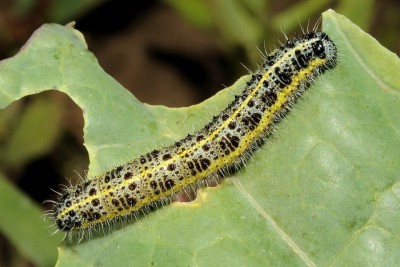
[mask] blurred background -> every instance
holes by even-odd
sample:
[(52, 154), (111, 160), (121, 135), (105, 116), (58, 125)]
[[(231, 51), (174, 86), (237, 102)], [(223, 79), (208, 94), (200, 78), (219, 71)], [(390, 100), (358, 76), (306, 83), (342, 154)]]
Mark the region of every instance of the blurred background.
[[(290, 0), (273, 1), (267, 0), (194, 0), (188, 1), (172, 0), (121, 1), (87, 0), (0, 0), (0, 60), (14, 56), (34, 31), (44, 23), (55, 23), (64, 24), (76, 20), (76, 28), (84, 34), (90, 50), (94, 53), (103, 68), (142, 102), (176, 107), (187, 106), (198, 103), (231, 84), (241, 76), (249, 73), (242, 65), (254, 70), (261, 61), (260, 52), (256, 49), (271, 51), (284, 39), (283, 32), (289, 35), (301, 33), (300, 25), (312, 29), (322, 12), (330, 8), (346, 16), (377, 39), (385, 47), (398, 54), (400, 50), (400, 2), (396, 0), (306, 0), (302, 1)], [(83, 123), (82, 112), (65, 94), (52, 91), (25, 98), (0, 111), (0, 175), (3, 183), (32, 203), (37, 203), (38, 210), (49, 208), (42, 201), (55, 197), (50, 188), (58, 189), (60, 184), (65, 184), (66, 177), (73, 182), (83, 175), (88, 165), (88, 156), (83, 144)], [(43, 261), (33, 258), (10, 232), (10, 228), (2, 218), (12, 209), (12, 202), (0, 196), (0, 266), (32, 266), (43, 265)], [(56, 259), (55, 248), (49, 261), (44, 265)]]

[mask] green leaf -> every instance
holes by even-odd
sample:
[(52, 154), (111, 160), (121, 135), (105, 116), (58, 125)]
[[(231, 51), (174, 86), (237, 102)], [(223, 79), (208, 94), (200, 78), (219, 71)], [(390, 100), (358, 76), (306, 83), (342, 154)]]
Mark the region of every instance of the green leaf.
[(215, 23), (219, 29), (222, 36), (224, 36), (224, 39), (233, 44), (241, 44), (246, 48), (253, 47), (257, 44), (262, 36), (262, 28), (259, 24), (260, 20), (256, 18), (254, 14), (246, 7), (246, 5), (239, 0), (221, 0), (219, 1), (215, 1), (210, 9), (212, 15)]
[(286, 32), (290, 32), (294, 30), (299, 27), (300, 22), (304, 22), (308, 20), (312, 16), (325, 7), (329, 4), (329, 0), (305, 0), (303, 1), (299, 1), (283, 12), (279, 13), (272, 19), (272, 23), (275, 29), (282, 29)]
[[(22, 116), (16, 128), (5, 147), (4, 155), (0, 155), (4, 162), (2, 163), (10, 166), (17, 166), (26, 162), (31, 159), (44, 154), (52, 148), (54, 143), (57, 141), (60, 130), (61, 118), (61, 110), (55, 101), (47, 98), (37, 98), (28, 105)], [(35, 132), (31, 130), (35, 128)], [(45, 120), (42, 118), (46, 117)]]
[(52, 2), (48, 9), (47, 14), (49, 21), (66, 22), (75, 19), (91, 10), (95, 8), (104, 2), (104, 0), (57, 0)]
[(174, 0), (163, 0), (167, 3), (176, 9), (185, 19), (202, 28), (208, 28), (212, 25), (212, 21), (207, 8), (206, 2), (199, 0), (186, 1)]
[(374, 9), (376, 9), (376, 2), (372, 0), (357, 0), (349, 1), (343, 0), (338, 3), (336, 10), (342, 14), (352, 19), (354, 23), (355, 23), (360, 27), (367, 30), (372, 23), (374, 15)]
[[(258, 151), (240, 172), (228, 178), (218, 187), (201, 190), (195, 203), (173, 204), (162, 208), (116, 231), (73, 245), (64, 244), (59, 247), (58, 266), (93, 265), (118, 266), (178, 266), (241, 266), (287, 265), (291, 266), (342, 265), (394, 265), (400, 261), (400, 182), (400, 138), (399, 59), (345, 18), (332, 11), (323, 14), (323, 28), (338, 46), (339, 56), (337, 67), (323, 74), (296, 105), (294, 110), (280, 123), (275, 135)], [(85, 127), (85, 145), (90, 155), (89, 178), (158, 146), (169, 144), (204, 125), (210, 117), (224, 108), (243, 87), (248, 77), (241, 78), (231, 87), (198, 105), (177, 109), (142, 104), (100, 68), (95, 58), (86, 48), (82, 35), (73, 29), (56, 25), (45, 25), (37, 31), (19, 54), (0, 64), (0, 108), (26, 95), (50, 89), (60, 90), (68, 94), (84, 111)]]
[(56, 235), (50, 235), (48, 228), (53, 222), (45, 222), (42, 217), (42, 212), (40, 208), (7, 181), (5, 177), (0, 172), (0, 230), (19, 250), (25, 256), (38, 266), (53, 266), (57, 257), (56, 248), (60, 241), (60, 234)]

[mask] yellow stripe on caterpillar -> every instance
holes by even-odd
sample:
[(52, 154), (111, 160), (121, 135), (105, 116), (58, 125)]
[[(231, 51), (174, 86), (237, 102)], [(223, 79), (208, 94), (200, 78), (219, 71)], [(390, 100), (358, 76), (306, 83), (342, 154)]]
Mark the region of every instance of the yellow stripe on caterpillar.
[(314, 78), (324, 71), (334, 67), (337, 55), (336, 47), (324, 32), (312, 32), (290, 41), (266, 57), (262, 68), (253, 74), (251, 79), (231, 104), (202, 129), (170, 146), (155, 150), (140, 157), (117, 167), (67, 190), (58, 200), (53, 209), (53, 216), (59, 229), (72, 232), (98, 226), (125, 217), (134, 217), (156, 203), (169, 201), (171, 196), (189, 188), (203, 186), (208, 179), (229, 174), (233, 167), (241, 167), (254, 150), (258, 148), (272, 132), (275, 124), (280, 121)]

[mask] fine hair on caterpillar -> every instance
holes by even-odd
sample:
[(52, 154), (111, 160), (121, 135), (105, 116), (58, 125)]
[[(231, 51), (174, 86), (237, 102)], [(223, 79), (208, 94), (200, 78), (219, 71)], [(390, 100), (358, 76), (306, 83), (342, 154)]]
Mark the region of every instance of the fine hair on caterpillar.
[(246, 161), (268, 138), (272, 133), (276, 124), (283, 118), (316, 76), (335, 66), (337, 54), (336, 46), (324, 32), (310, 32), (297, 39), (287, 39), (286, 43), (268, 55), (264, 55), (264, 62), (258, 71), (252, 73), (251, 78), (230, 104), (201, 129), (169, 146), (152, 150), (152, 151), (74, 186), (67, 187), (55, 202), (50, 214), (59, 229), (68, 233), (81, 233), (82, 238), (86, 230), (96, 230), (102, 232), (111, 228), (117, 228), (126, 221), (135, 219), (170, 202), (172, 198), (181, 192), (195, 191), (211, 182), (227, 176), (243, 167)]

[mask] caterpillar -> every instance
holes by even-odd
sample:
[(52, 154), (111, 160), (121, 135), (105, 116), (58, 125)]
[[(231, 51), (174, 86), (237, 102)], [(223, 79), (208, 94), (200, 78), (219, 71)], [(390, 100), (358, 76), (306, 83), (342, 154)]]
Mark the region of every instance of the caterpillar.
[(169, 202), (172, 196), (187, 189), (205, 186), (210, 179), (226, 176), (242, 166), (255, 150), (259, 148), (271, 134), (275, 126), (285, 115), (314, 79), (320, 74), (336, 65), (337, 50), (335, 45), (325, 32), (310, 32), (297, 39), (287, 39), (286, 43), (268, 55), (264, 56), (265, 61), (260, 69), (253, 74), (240, 95), (236, 95), (234, 101), (224, 110), (200, 130), (171, 145), (148, 153), (65, 190), (54, 204), (51, 214), (59, 230), (73, 232), (109, 225), (113, 221), (133, 218), (158, 203)]

